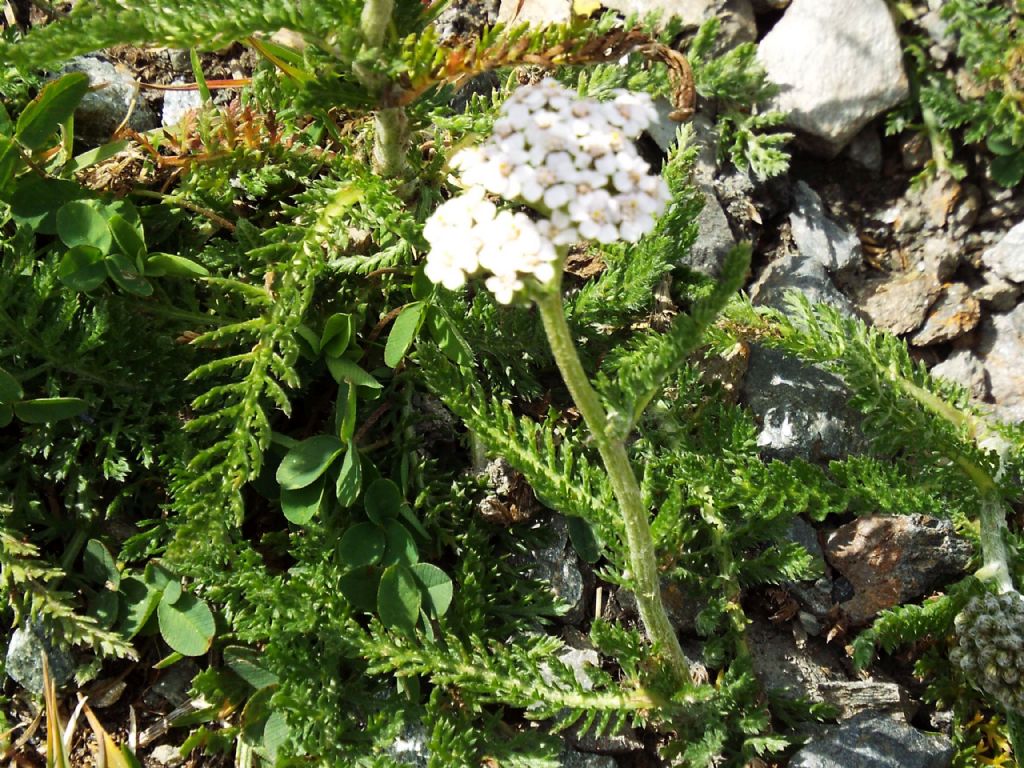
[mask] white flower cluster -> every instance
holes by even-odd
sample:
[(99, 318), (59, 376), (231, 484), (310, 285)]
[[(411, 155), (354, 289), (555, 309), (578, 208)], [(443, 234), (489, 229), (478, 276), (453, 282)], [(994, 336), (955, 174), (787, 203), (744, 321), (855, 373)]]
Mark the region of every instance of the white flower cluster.
[[(559, 247), (584, 239), (607, 243), (623, 240), (634, 243), (651, 230), (670, 200), (665, 180), (649, 174), (650, 169), (629, 139), (649, 126), (656, 114), (649, 95), (621, 91), (608, 103), (582, 98), (549, 78), (537, 84), (518, 89), (504, 104), (491, 137), (480, 146), (458, 152), (451, 161), (467, 191), (439, 207), (426, 224), (424, 235), (431, 247), (426, 266), (427, 277), (452, 289), (464, 284), (466, 277), (482, 268), (493, 275), (485, 282), (500, 303), (509, 303), (528, 275), (544, 284), (554, 278)], [(544, 217), (537, 221), (522, 213), (499, 212), (486, 193), (529, 206)]]

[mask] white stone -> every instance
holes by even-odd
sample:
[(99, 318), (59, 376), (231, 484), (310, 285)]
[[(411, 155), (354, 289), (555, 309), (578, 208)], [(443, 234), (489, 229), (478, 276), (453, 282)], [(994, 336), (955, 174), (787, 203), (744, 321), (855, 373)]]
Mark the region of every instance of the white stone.
[(162, 125), (166, 127), (176, 127), (188, 113), (202, 107), (202, 97), (198, 90), (172, 90), (165, 93), (161, 119)]
[(564, 23), (570, 21), (572, 14), (572, 0), (501, 0), (498, 13), (498, 22), (515, 25), (526, 23), (539, 26), (557, 23)]
[(982, 258), (984, 264), (998, 276), (1016, 283), (1024, 283), (1024, 220), (1015, 226), (994, 246), (985, 251)]
[(781, 19), (759, 44), (758, 58), (767, 71), (768, 79), (781, 88), (772, 106), (789, 114), (788, 125), (816, 139), (826, 153), (835, 155), (870, 120), (904, 100), (909, 92), (898, 35), (884, 0), (794, 0)]
[(805, 181), (798, 181), (794, 190), (794, 205), (790, 220), (793, 239), (801, 255), (816, 260), (830, 272), (838, 272), (859, 266), (863, 259), (861, 245), (856, 233), (844, 227), (829, 217), (818, 194)]

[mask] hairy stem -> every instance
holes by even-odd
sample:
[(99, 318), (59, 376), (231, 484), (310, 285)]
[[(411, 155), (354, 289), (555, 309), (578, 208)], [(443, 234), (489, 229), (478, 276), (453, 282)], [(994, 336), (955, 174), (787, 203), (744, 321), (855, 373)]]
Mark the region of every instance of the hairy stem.
[[(408, 140), (407, 119), (404, 109), (400, 106), (389, 106), (378, 108), (374, 120), (374, 142), (372, 158), (375, 171), (384, 177), (400, 178), (406, 169), (406, 152)], [(360, 26), (365, 46), (369, 49), (379, 49), (384, 44), (393, 12), (394, 0), (366, 0), (361, 13)], [(382, 96), (386, 95), (390, 85), (384, 77), (362, 63), (357, 63), (354, 69), (356, 75), (364, 85)]]
[(689, 666), (662, 602), (653, 541), (647, 511), (642, 502), (640, 489), (627, 454), (624, 441), (608, 436), (607, 415), (583, 368), (565, 318), (559, 283), (535, 295), (551, 350), (568, 389), (592, 434), (608, 475), (623, 518), (627, 541), (629, 562), (640, 618), (657, 651), (664, 654), (678, 686), (692, 682)]

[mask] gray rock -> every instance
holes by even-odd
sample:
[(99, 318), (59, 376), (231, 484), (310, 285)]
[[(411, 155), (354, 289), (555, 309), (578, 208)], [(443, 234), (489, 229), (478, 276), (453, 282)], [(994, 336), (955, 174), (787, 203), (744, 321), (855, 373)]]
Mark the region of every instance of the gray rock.
[(570, 21), (572, 14), (572, 0), (501, 0), (498, 13), (498, 21), (507, 24), (517, 24), (528, 23), (541, 26), (553, 23), (562, 23)]
[(825, 303), (852, 317), (856, 314), (854, 307), (833, 283), (825, 268), (820, 262), (806, 258), (798, 253), (789, 253), (771, 262), (751, 288), (750, 294), (754, 304), (767, 306), (786, 311), (785, 295), (790, 291), (802, 292), (812, 303)]
[(398, 737), (386, 750), (387, 754), (398, 763), (409, 768), (428, 768), (431, 753), (428, 744), (430, 736), (425, 726), (420, 722), (405, 724)]
[(877, 515), (861, 517), (839, 528), (827, 538), (825, 552), (829, 563), (850, 582), (854, 592), (851, 598), (839, 603), (851, 626), (860, 626), (868, 622), (881, 611), (920, 597), (963, 573), (973, 553), (973, 544), (956, 532), (950, 521), (920, 514), (895, 515)]
[(49, 664), (51, 677), (57, 687), (64, 685), (73, 677), (75, 666), (73, 658), (66, 647), (52, 641), (43, 621), (39, 618), (13, 631), (7, 649), (5, 662), (7, 675), (27, 690), (37, 694), (43, 694), (43, 668), (42, 655), (46, 654)]
[(574, 749), (566, 748), (559, 757), (560, 763), (560, 768), (617, 768), (617, 764), (614, 758), (611, 756), (580, 752)]
[(457, 0), (446, 5), (435, 20), (434, 25), (441, 40), (447, 40), (453, 37), (477, 34), (483, 27), (495, 24), (498, 20), (499, 8), (499, 0)]
[(180, 748), (169, 744), (163, 744), (155, 747), (149, 751), (149, 758), (162, 765), (166, 765), (172, 768), (182, 764), (186, 759), (181, 755)]
[(982, 400), (989, 395), (989, 387), (987, 375), (982, 361), (970, 350), (960, 349), (954, 351), (947, 359), (933, 367), (930, 372), (933, 376), (951, 381), (959, 384), (968, 390), (975, 399)]
[(915, 270), (885, 281), (877, 282), (866, 287), (870, 294), (860, 303), (874, 325), (897, 335), (913, 332), (922, 326), (928, 316), (928, 312), (942, 292), (942, 285), (928, 272)]
[(697, 27), (709, 18), (716, 17), (721, 21), (716, 46), (717, 50), (725, 50), (743, 42), (754, 42), (757, 32), (753, 7), (750, 0), (605, 0), (603, 5), (626, 15), (635, 13), (644, 16), (655, 11), (659, 12), (663, 21), (675, 16), (686, 25)]
[(933, 306), (923, 327), (911, 337), (911, 343), (916, 346), (923, 346), (947, 342), (964, 335), (974, 329), (981, 317), (980, 304), (964, 283), (949, 283), (944, 287), (941, 295)]
[(1003, 314), (992, 314), (987, 316), (982, 323), (977, 353), (983, 362), (991, 384), (991, 397), (997, 405), (1014, 409), (1014, 414), (1024, 406), (1024, 304), (1020, 304), (1013, 311)]
[(946, 282), (952, 278), (961, 262), (961, 249), (956, 242), (945, 236), (938, 236), (927, 239), (922, 246), (922, 264), (925, 272), (933, 276), (940, 282)]
[(568, 527), (564, 517), (552, 514), (550, 528), (554, 535), (554, 542), (548, 547), (532, 550), (527, 555), (524, 563), (526, 576), (548, 583), (552, 596), (567, 607), (566, 612), (558, 620), (568, 624), (576, 623), (582, 616), (585, 602), (584, 598), (585, 588), (584, 577), (577, 564), (578, 560), (574, 551), (568, 545)]
[(840, 720), (847, 719), (867, 710), (887, 713), (909, 721), (917, 710), (917, 703), (912, 700), (907, 690), (896, 683), (873, 680), (844, 681), (820, 682), (817, 687), (817, 700), (836, 707)]
[(775, 691), (793, 698), (815, 698), (818, 686), (822, 684), (847, 680), (842, 665), (834, 650), (818, 639), (810, 639), (798, 644), (790, 627), (773, 625), (756, 618), (747, 628), (746, 637), (755, 673), (766, 691)]
[(1019, 286), (989, 273), (985, 277), (985, 284), (974, 291), (974, 296), (983, 303), (988, 304), (996, 311), (1008, 311), (1013, 309), (1023, 289)]
[(842, 226), (829, 217), (818, 194), (805, 181), (798, 181), (794, 191), (794, 206), (790, 218), (793, 239), (801, 255), (819, 262), (830, 272), (839, 272), (857, 267), (863, 259), (860, 241), (854, 232)]
[(863, 0), (853, 3), (842, 0), (794, 0), (781, 19), (759, 44), (758, 58), (765, 68), (769, 79), (781, 88), (772, 106), (789, 114), (787, 124), (815, 138), (819, 149), (830, 155), (838, 153), (870, 120), (901, 102), (910, 92), (903, 66), (901, 44), (886, 3), (882, 0)]
[[(594, 649), (584, 649), (568, 648), (557, 656), (560, 662), (572, 670), (574, 678), (581, 688), (588, 691), (593, 689), (593, 681), (588, 671), (588, 667), (600, 668), (600, 655)], [(540, 673), (542, 678), (550, 685), (554, 685), (558, 679), (547, 662), (541, 662)]]
[(858, 418), (847, 406), (849, 392), (837, 377), (786, 355), (779, 351), (756, 346), (751, 349), (747, 374), (743, 384), (742, 396), (762, 426), (757, 442), (766, 458), (790, 459), (797, 457), (812, 461), (842, 458), (863, 447), (864, 441), (857, 427)]
[(951, 742), (945, 737), (925, 734), (894, 718), (870, 712), (865, 712), (838, 726), (828, 729), (794, 754), (788, 764), (790, 768), (949, 768), (954, 752)]
[(698, 237), (686, 257), (685, 265), (703, 274), (713, 277), (719, 276), (726, 256), (736, 244), (728, 219), (716, 196), (713, 187), (706, 185), (700, 185), (706, 202), (697, 217)]
[(87, 74), (91, 87), (96, 88), (85, 95), (75, 113), (75, 137), (88, 144), (101, 144), (108, 141), (127, 117), (127, 127), (137, 131), (146, 131), (157, 127), (159, 123), (156, 115), (139, 93), (138, 83), (128, 74), (107, 61), (95, 56), (81, 56), (73, 59), (64, 66), (62, 73), (77, 71)]
[(1015, 226), (993, 247), (985, 251), (982, 257), (983, 263), (999, 277), (1017, 283), (1024, 283), (1024, 220)]
[(202, 98), (198, 90), (175, 91), (165, 92), (161, 118), (161, 124), (166, 127), (173, 127), (178, 125), (190, 111), (198, 109), (202, 106)]
[(882, 143), (876, 128), (869, 125), (857, 133), (846, 148), (847, 154), (852, 161), (861, 167), (876, 175), (881, 172), (883, 162)]
[(822, 628), (819, 620), (825, 618), (832, 608), (831, 594), (832, 586), (830, 579), (826, 576), (827, 570), (823, 550), (819, 541), (818, 531), (800, 516), (792, 519), (786, 538), (803, 546), (814, 561), (817, 572), (822, 574), (818, 579), (799, 582), (786, 582), (786, 589), (808, 610), (800, 612), (799, 619), (809, 635), (818, 635)]

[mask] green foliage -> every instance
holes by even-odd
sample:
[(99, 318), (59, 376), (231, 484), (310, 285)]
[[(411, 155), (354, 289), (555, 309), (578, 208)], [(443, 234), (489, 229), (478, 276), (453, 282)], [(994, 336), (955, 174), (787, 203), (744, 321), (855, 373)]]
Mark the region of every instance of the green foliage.
[(904, 37), (906, 57), (912, 75), (913, 99), (906, 105), (889, 115), (886, 132), (893, 134), (909, 130), (923, 131), (930, 142), (933, 156), (918, 179), (936, 171), (945, 171), (960, 179), (966, 174), (965, 160), (956, 156), (954, 148), (968, 143), (984, 150), (989, 175), (1003, 187), (1016, 187), (1024, 178), (1024, 110), (1020, 97), (1024, 84), (1020, 76), (1024, 45), (1024, 33), (1019, 4), (1011, 0), (992, 2), (985, 0), (953, 0), (941, 6), (941, 17), (945, 24), (944, 36), (955, 46), (956, 59), (953, 72), (940, 69), (932, 59), (928, 49), (931, 42), (922, 34), (907, 33)]

